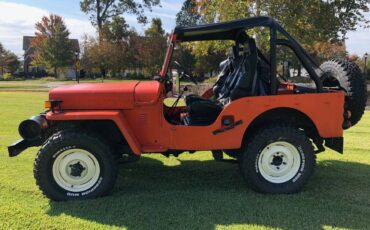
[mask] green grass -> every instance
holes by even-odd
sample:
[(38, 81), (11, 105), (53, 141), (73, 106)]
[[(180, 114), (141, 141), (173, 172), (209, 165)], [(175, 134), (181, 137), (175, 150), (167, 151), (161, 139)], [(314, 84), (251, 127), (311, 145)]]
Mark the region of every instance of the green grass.
[(182, 155), (178, 158), (167, 158), (160, 155), (145, 156), (137, 163), (121, 165), (117, 182), (112, 195), (100, 199), (76, 202), (52, 202), (45, 198), (38, 189), (33, 178), (33, 161), (38, 148), (31, 148), (15, 158), (8, 158), (6, 146), (18, 138), (17, 127), (20, 121), (43, 110), (43, 102), (47, 97), (47, 93), (7, 92), (0, 92), (0, 229), (95, 229), (116, 228), (139, 229), (289, 229), (370, 229), (370, 112), (367, 112), (360, 124), (345, 132), (345, 154), (343, 155), (328, 151), (319, 155), (317, 169), (313, 177), (301, 193), (293, 195), (264, 195), (253, 192), (245, 185), (238, 172), (237, 165), (215, 162), (208, 151)]
[[(38, 80), (15, 81), (0, 81), (0, 91), (24, 92), (48, 92), (50, 89), (60, 85), (70, 84), (74, 84), (78, 83), (75, 81), (52, 81), (41, 79), (36, 79)], [(100, 83), (102, 79), (97, 79), (93, 80), (89, 79), (90, 80), (81, 80), (80, 83)], [(111, 82), (130, 81), (128, 80), (115, 80), (107, 79), (103, 81), (106, 82)]]

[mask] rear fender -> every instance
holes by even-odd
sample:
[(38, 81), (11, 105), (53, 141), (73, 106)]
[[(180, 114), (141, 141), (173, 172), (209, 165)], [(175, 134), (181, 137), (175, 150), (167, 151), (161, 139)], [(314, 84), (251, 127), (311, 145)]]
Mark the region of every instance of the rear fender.
[(117, 126), (126, 140), (130, 147), (133, 152), (137, 155), (141, 155), (141, 147), (128, 122), (121, 111), (112, 110), (108, 111), (94, 111), (88, 110), (90, 111), (66, 111), (58, 113), (48, 112), (46, 115), (46, 119), (52, 121), (66, 121), (99, 120), (112, 120)]

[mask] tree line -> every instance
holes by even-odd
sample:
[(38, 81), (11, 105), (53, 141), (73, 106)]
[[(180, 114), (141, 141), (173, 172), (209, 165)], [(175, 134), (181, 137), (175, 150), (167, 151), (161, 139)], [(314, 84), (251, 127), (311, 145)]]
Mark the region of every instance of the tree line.
[(1, 43), (0, 44), (0, 79), (5, 79), (10, 78), (12, 74), (16, 73), (19, 68), (20, 61), (19, 61), (17, 55), (12, 52), (8, 50), (5, 49)]
[[(188, 26), (233, 20), (247, 17), (268, 15), (277, 19), (287, 31), (301, 43), (318, 62), (335, 56), (340, 57), (350, 56), (346, 51), (345, 42), (347, 32), (355, 30), (357, 26), (368, 27), (369, 22), (364, 18), (364, 13), (369, 11), (367, 0), (351, 0), (337, 1), (315, 0), (301, 1), (279, 0), (185, 0), (181, 9), (176, 16), (176, 25), (181, 26)], [(164, 30), (160, 18), (155, 18), (149, 21), (145, 13), (160, 5), (160, 0), (81, 0), (80, 5), (80, 10), (88, 15), (97, 32), (95, 36), (85, 36), (81, 43), (81, 55), (79, 56), (84, 75), (91, 77), (101, 76), (139, 78), (149, 77), (159, 72), (165, 55), (168, 35)], [(56, 75), (60, 69), (73, 65), (76, 60), (72, 45), (69, 39), (70, 34), (61, 16), (53, 15), (43, 17), (36, 25), (35, 38), (31, 45), (35, 50), (32, 64), (36, 66), (42, 66)], [(198, 42), (180, 45), (173, 58), (182, 63), (186, 68), (197, 76), (214, 75), (218, 70), (220, 62), (226, 58), (228, 42), (213, 42)], [(141, 34), (129, 25), (124, 18), (124, 13), (136, 15), (138, 22), (143, 24), (150, 23), (149, 27)], [(261, 50), (267, 50), (269, 35), (267, 31), (255, 29), (250, 31), (254, 36)], [(0, 50), (0, 63), (4, 63), (4, 52)], [(8, 63), (12, 55), (8, 53)]]
[(165, 55), (166, 45), (166, 34), (162, 27), (162, 21), (158, 18), (153, 18), (149, 27), (145, 30), (144, 35), (141, 35), (127, 25), (123, 17), (116, 16), (110, 22), (105, 23), (102, 29), (99, 33), (99, 37), (85, 37), (82, 45), (83, 51), (81, 60), (83, 68), (89, 76), (108, 75), (112, 77), (123, 77), (142, 78), (151, 76), (159, 72)]
[[(345, 43), (346, 36), (349, 31), (355, 30), (357, 26), (369, 28), (369, 23), (364, 16), (364, 12), (369, 12), (368, 0), (353, 0), (335, 1), (315, 0), (301, 1), (279, 0), (239, 0), (235, 1), (223, 0), (185, 0), (181, 10), (177, 15), (177, 25), (185, 26), (228, 21), (256, 16), (270, 16), (274, 18), (295, 38), (302, 44), (318, 63), (333, 57), (345, 57), (349, 55), (346, 50)], [(231, 45), (227, 42), (200, 42), (191, 44), (190, 48), (196, 59), (203, 59), (210, 56), (221, 55), (225, 53), (225, 49)], [(269, 33), (268, 29), (254, 29), (248, 32), (256, 39), (257, 44), (261, 50), (267, 52), (268, 47)], [(216, 64), (213, 68), (217, 68)]]

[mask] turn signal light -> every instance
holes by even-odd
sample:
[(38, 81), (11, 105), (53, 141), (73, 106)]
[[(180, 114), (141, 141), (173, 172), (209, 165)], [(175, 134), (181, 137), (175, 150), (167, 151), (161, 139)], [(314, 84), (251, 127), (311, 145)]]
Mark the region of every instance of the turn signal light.
[(45, 101), (44, 106), (46, 109), (51, 109), (51, 101)]
[(53, 112), (55, 108), (58, 107), (59, 111), (61, 109), (60, 105), (62, 102), (63, 101), (55, 100), (47, 100), (49, 101), (45, 101), (44, 106), (47, 109), (51, 109)]

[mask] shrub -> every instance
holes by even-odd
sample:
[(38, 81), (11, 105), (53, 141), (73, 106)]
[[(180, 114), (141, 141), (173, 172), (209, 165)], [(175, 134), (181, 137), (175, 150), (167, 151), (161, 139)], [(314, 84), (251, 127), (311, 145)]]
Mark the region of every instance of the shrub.
[(148, 79), (150, 78), (146, 78), (144, 74), (141, 73), (131, 72), (126, 74), (126, 78), (128, 79), (139, 80)]
[(56, 81), (56, 78), (50, 76), (42, 78), (43, 81), (49, 82)]
[(2, 79), (6, 81), (12, 80), (13, 78), (12, 74), (8, 73), (4, 73), (6, 74), (3, 74)]

